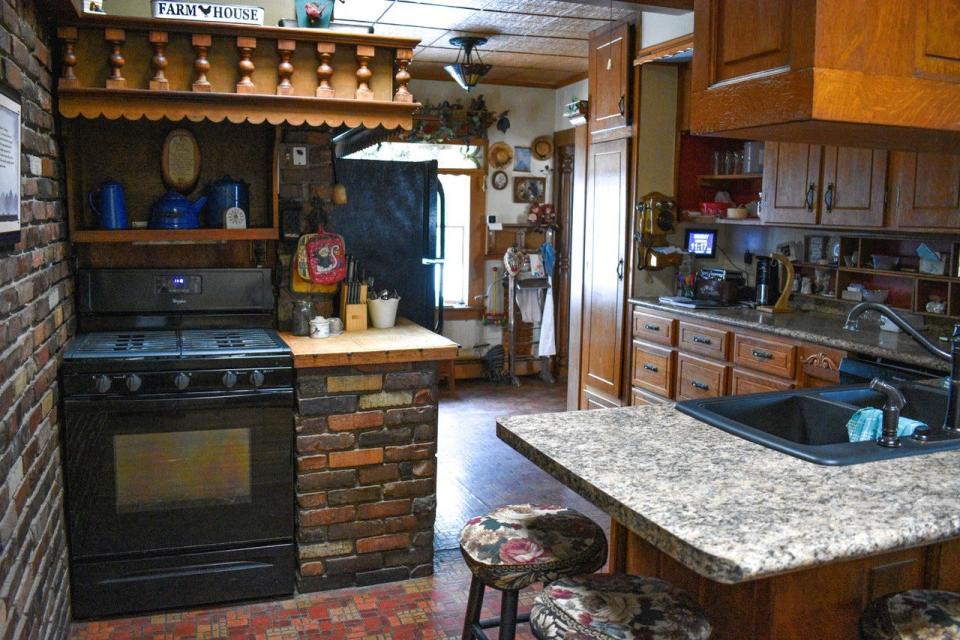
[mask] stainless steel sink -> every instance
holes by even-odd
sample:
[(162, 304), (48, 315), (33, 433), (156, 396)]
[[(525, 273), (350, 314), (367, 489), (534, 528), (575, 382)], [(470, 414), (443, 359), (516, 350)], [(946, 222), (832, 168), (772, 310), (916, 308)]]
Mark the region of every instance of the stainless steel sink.
[[(677, 409), (708, 424), (748, 440), (811, 462), (827, 465), (847, 465), (956, 449), (960, 449), (960, 437), (946, 437), (923, 443), (904, 436), (901, 447), (895, 449), (882, 447), (873, 442), (849, 443), (846, 424), (856, 411), (865, 407), (882, 407), (883, 396), (862, 385), (826, 389), (790, 391), (678, 402)], [(907, 400), (902, 415), (925, 423), (934, 428), (941, 426), (947, 402), (947, 390), (916, 384), (905, 384), (898, 387)]]

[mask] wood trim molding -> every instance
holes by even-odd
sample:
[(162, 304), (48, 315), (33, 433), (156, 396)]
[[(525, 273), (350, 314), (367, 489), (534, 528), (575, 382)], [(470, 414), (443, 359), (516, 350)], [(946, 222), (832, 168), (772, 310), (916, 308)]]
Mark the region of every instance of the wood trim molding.
[(693, 33), (662, 42), (639, 50), (636, 58), (634, 61), (634, 66), (639, 66), (650, 62), (654, 62), (662, 58), (693, 49), (694, 46)]

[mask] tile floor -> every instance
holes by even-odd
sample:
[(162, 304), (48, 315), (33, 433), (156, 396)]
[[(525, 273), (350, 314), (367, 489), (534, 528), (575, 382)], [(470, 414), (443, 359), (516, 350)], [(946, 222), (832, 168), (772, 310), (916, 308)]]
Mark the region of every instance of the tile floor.
[[(579, 509), (608, 528), (609, 519), (497, 439), (495, 433), (496, 416), (564, 410), (565, 384), (548, 385), (535, 378), (524, 378), (520, 389), (477, 382), (459, 383), (455, 395), (445, 391), (440, 404), (438, 459), (438, 503), (435, 576), (363, 588), (300, 595), (286, 599), (73, 624), (70, 638), (97, 640), (193, 638), (197, 640), (223, 638), (278, 640), (313, 638), (344, 640), (443, 640), (459, 638), (470, 578), (455, 540), (464, 520), (505, 502), (559, 502)], [(488, 591), (483, 617), (497, 615), (499, 608), (498, 592)], [(527, 590), (521, 594), (520, 611), (529, 610), (535, 591)], [(525, 640), (532, 638), (527, 625), (521, 625), (517, 638)]]

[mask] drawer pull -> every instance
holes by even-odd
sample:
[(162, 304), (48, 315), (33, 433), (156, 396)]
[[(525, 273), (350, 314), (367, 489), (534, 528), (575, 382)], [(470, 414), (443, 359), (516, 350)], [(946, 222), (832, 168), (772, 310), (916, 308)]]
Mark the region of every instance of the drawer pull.
[(654, 373), (656, 373), (659, 371), (657, 367), (653, 365), (649, 364), (644, 364), (643, 367), (644, 369)]
[(704, 345), (712, 345), (712, 340), (707, 337), (698, 336), (694, 335), (692, 339), (693, 342)]
[(702, 391), (709, 391), (709, 385), (699, 382), (693, 379), (690, 384), (695, 388)]
[(752, 352), (753, 357), (759, 360), (772, 360), (774, 356), (772, 353), (765, 351), (754, 349)]
[(648, 323), (645, 323), (644, 326), (645, 329), (651, 331), (659, 332), (660, 331), (660, 327), (661, 326)]

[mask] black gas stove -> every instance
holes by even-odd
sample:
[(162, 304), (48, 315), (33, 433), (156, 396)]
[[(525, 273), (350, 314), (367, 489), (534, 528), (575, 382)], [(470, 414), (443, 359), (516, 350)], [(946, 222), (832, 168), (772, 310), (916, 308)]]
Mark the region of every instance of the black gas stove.
[(105, 270), (81, 272), (78, 277), (79, 333), (67, 350), (62, 370), (65, 422), (63, 438), (73, 613), (83, 618), (286, 594), (294, 590), (293, 368), (291, 351), (272, 329), (274, 298), (269, 270)]

